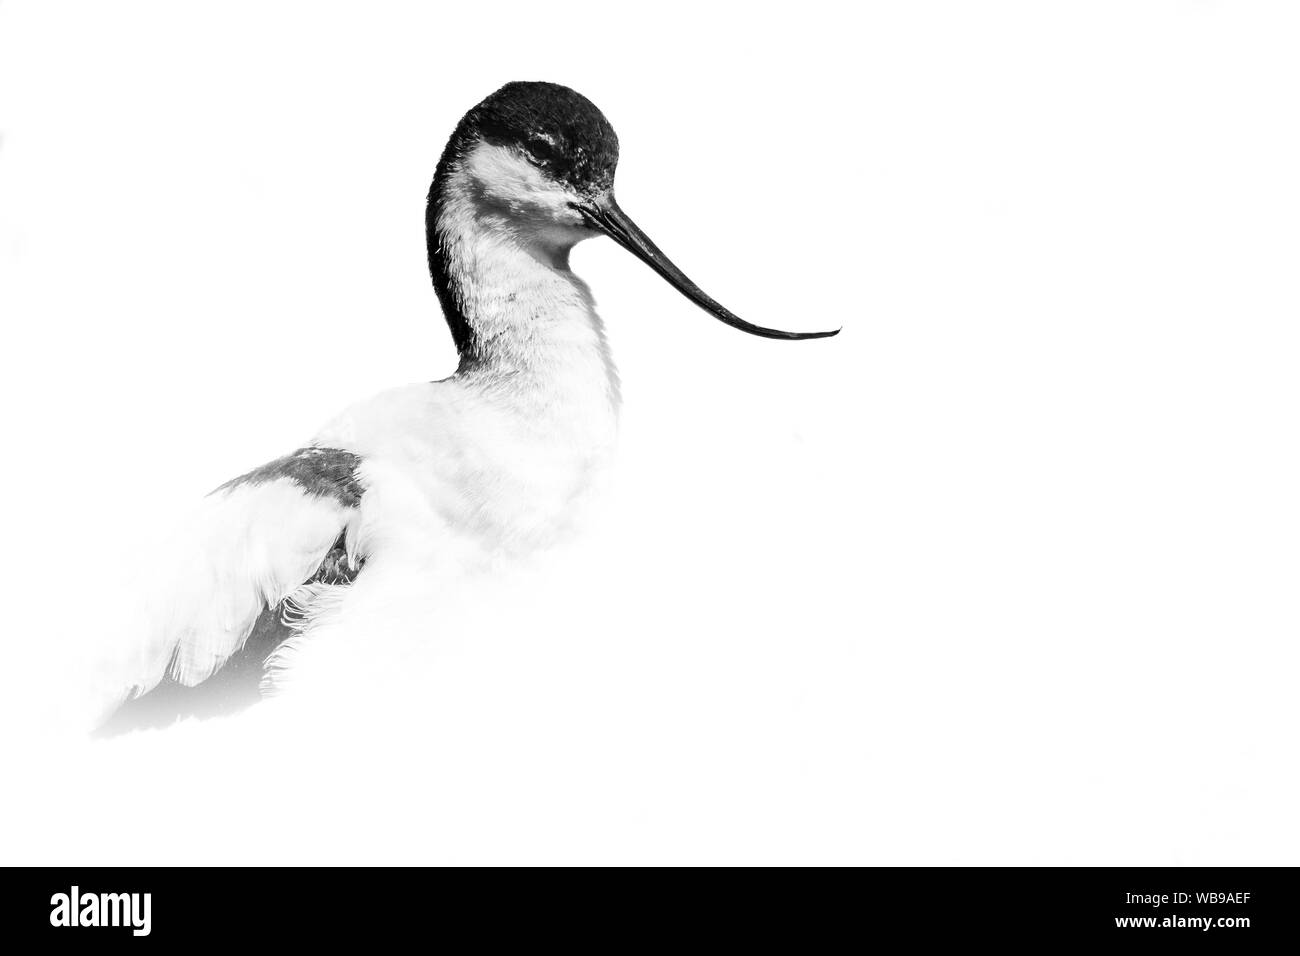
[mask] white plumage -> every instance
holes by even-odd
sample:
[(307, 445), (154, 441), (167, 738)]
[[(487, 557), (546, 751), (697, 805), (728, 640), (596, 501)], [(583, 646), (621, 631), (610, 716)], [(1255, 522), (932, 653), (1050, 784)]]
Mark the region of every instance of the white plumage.
[[(613, 451), (620, 398), (617, 375), (589, 289), (569, 268), (569, 251), (580, 240), (604, 232), (642, 258), (698, 304), (729, 324), (772, 338), (816, 337), (753, 327), (727, 312), (690, 282), (617, 207), (611, 191), (618, 143), (603, 116), (582, 96), (551, 84), (510, 84), (468, 113), (446, 149), (431, 191), (428, 221), (431, 269), (462, 357), (453, 378), (392, 389), (350, 407), (320, 430), (305, 449), (225, 485), (206, 500), (164, 555), (123, 643), (106, 648), (112, 663), (98, 670), (96, 699), (108, 706), (166, 684), (173, 696), (221, 674), (250, 673), (264, 689), (285, 683), (314, 634), (349, 614), (349, 605), (383, 590), (384, 576), (417, 573), (449, 580), (459, 572), (534, 553), (566, 535)], [(255, 629), (275, 637), (258, 651), (254, 669), (231, 663)]]
[(96, 717), (125, 697), (147, 693), (167, 675), (188, 687), (206, 680), (244, 643), (260, 613), (288, 598), (314, 573), (337, 538), (356, 517), (333, 499), (303, 494), (302, 488), (285, 478), (258, 485), (243, 485), (215, 492), (178, 525), (154, 559), (154, 565), (139, 576), (144, 586), (136, 609), (94, 672)]

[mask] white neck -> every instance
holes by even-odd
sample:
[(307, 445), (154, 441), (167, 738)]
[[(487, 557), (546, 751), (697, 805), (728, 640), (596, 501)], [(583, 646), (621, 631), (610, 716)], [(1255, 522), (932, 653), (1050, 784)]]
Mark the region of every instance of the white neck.
[(483, 200), (464, 171), (454, 171), (445, 189), (436, 224), (441, 252), (456, 300), (473, 332), (473, 348), (464, 354), (456, 378), (465, 384), (518, 404), (534, 415), (616, 414), (619, 403), (618, 377), (589, 288), (568, 267), (568, 253), (579, 237), (570, 232), (520, 224), (504, 210)]

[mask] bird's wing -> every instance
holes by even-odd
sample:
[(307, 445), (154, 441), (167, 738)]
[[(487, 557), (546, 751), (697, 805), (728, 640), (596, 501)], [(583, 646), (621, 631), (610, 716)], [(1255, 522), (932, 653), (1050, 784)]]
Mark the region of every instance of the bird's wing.
[(216, 489), (181, 529), (149, 580), (139, 616), (133, 619), (131, 632), (105, 651), (94, 682), (99, 715), (164, 683), (191, 688), (210, 678), (243, 646), (263, 612), (273, 611), (303, 583), (313, 580), (336, 548), (342, 549), (343, 561), (354, 570), (364, 556), (357, 553), (357, 528), (364, 485), (358, 471), (362, 459), (345, 450), (311, 446), (271, 462)]

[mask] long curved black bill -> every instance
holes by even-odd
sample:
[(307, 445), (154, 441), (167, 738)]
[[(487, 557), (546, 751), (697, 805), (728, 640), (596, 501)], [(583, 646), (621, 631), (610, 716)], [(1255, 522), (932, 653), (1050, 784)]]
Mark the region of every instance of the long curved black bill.
[(690, 300), (724, 323), (753, 335), (774, 339), (791, 340), (816, 339), (837, 335), (839, 330), (811, 332), (792, 332), (768, 328), (752, 324), (738, 317), (710, 297), (682, 272), (619, 207), (610, 195), (597, 203), (578, 207), (589, 223), (607, 235), (648, 265)]

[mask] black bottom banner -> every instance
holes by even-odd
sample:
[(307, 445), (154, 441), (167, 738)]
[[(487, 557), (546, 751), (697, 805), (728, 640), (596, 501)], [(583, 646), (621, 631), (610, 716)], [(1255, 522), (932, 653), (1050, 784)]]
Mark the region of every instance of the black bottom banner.
[(762, 876), (754, 872), (607, 875), (593, 888), (580, 873), (544, 879), (417, 869), (51, 869), (8, 869), (3, 905), (5, 930), (12, 936), (41, 944), (77, 941), (92, 947), (200, 941), (206, 946), (278, 943), (412, 943), (412, 935), (436, 946), (439, 939), (501, 944), (516, 939), (534, 944), (667, 945), (737, 942), (754, 937), (768, 944), (839, 947), (894, 938), (917, 944), (935, 941), (976, 944), (1011, 942), (1131, 944), (1136, 947), (1204, 945), (1234, 950), (1262, 945), (1294, 948), (1300, 926), (1295, 869), (978, 869), (843, 869), (816, 873), (781, 871)]

